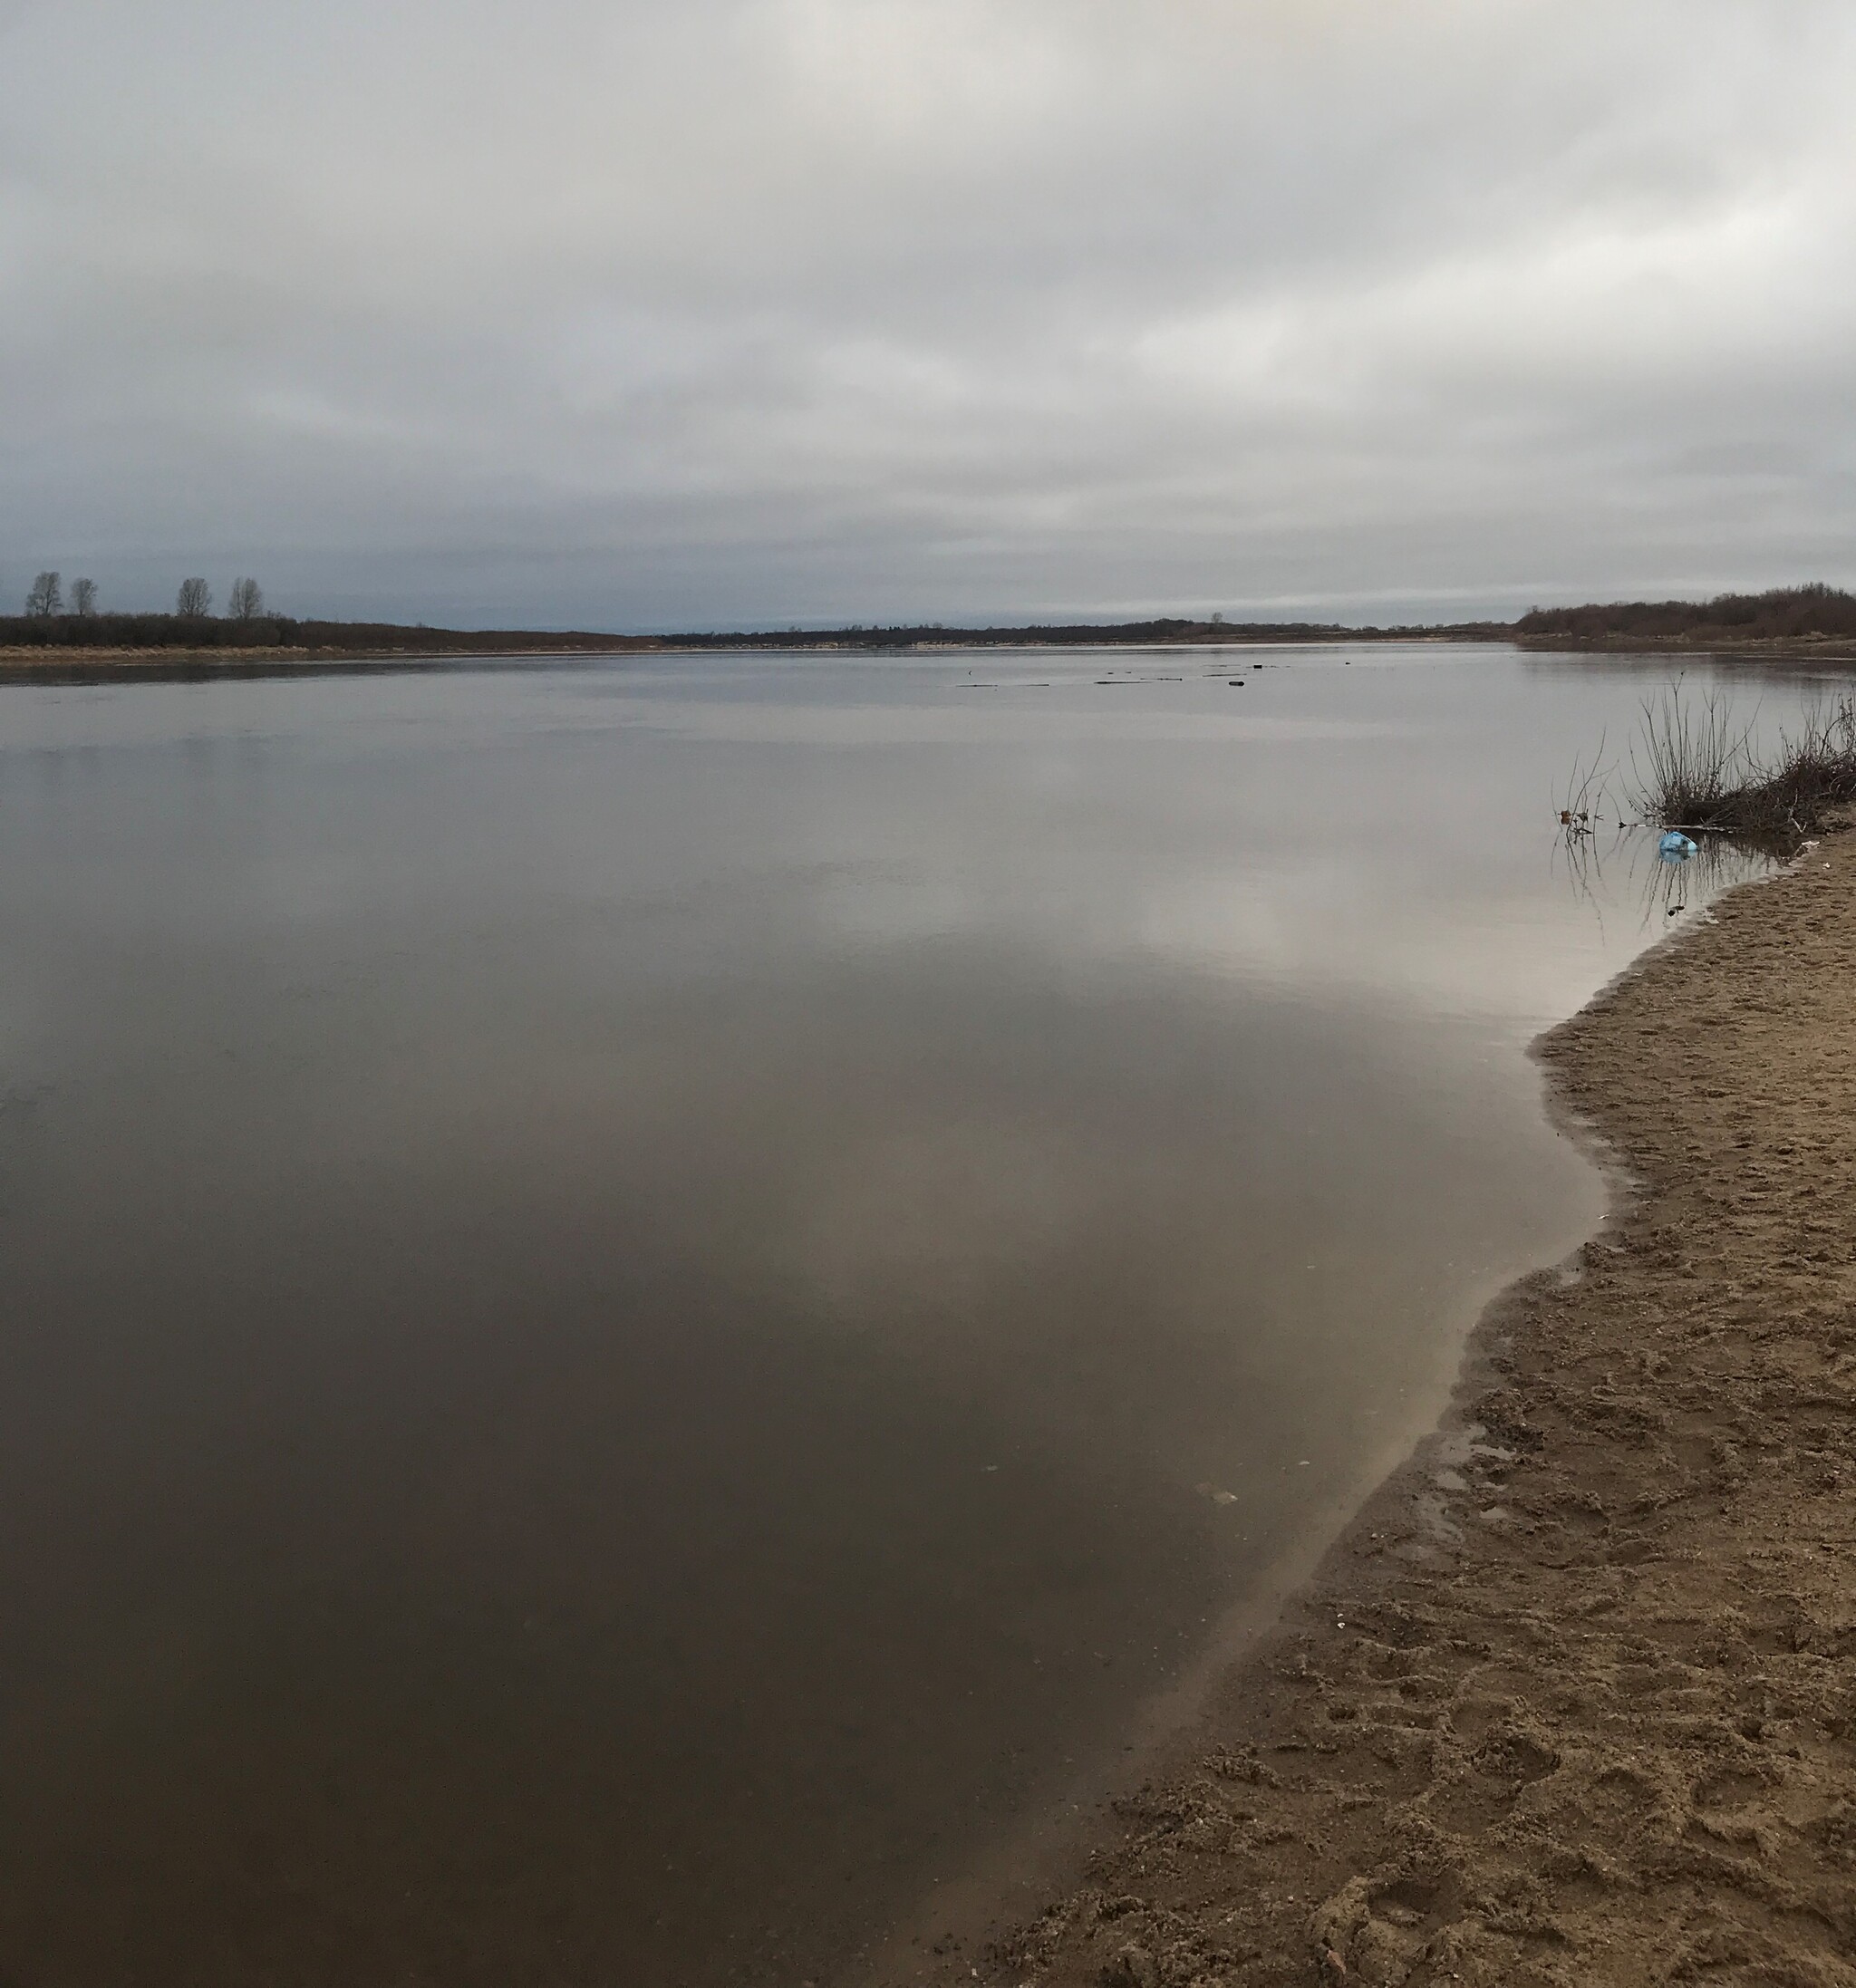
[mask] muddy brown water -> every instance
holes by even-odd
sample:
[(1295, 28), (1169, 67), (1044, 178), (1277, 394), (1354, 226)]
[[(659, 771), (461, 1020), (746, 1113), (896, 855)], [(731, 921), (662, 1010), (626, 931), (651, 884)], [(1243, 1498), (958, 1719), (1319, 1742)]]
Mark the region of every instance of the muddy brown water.
[(1525, 1047), (1721, 880), (1668, 876), (1630, 836), (1575, 878), (1549, 825), (1568, 767), (1663, 673), (1474, 649), (1171, 654), (654, 659), (214, 682), (0, 684), (0, 1976), (41, 1984), (792, 1983), (837, 1969), (1022, 1823), (1193, 1661), (1223, 1616), (1435, 1417), (1475, 1302), (1590, 1227), (1600, 1184), (1545, 1119)]

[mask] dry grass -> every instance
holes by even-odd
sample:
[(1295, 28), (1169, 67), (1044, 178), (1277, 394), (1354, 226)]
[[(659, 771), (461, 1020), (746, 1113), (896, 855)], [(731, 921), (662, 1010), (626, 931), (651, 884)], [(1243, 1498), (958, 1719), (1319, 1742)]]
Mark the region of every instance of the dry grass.
[(1667, 827), (1713, 830), (1751, 839), (1779, 841), (1816, 833), (1832, 813), (1856, 803), (1856, 695), (1809, 710), (1796, 728), (1781, 733), (1775, 746), (1762, 748), (1754, 742), (1752, 723), (1736, 719), (1730, 700), (1717, 692), (1688, 697), (1679, 681), (1657, 703), (1645, 702), (1639, 742), (1632, 748), (1630, 804), (1644, 820)]

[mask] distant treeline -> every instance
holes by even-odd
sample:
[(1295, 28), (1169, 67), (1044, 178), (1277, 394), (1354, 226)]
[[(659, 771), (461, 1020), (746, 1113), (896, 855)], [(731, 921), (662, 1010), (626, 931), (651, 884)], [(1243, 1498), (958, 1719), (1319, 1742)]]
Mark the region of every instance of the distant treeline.
[[(270, 651), (333, 657), (818, 649), (876, 651), (1025, 646), (1290, 643), (1376, 641), (1509, 641), (1550, 647), (1608, 649), (1677, 644), (1700, 648), (1856, 640), (1856, 595), (1819, 583), (1701, 602), (1626, 603), (1532, 610), (1513, 623), (1484, 622), (1423, 626), (1358, 627), (1304, 622), (1234, 622), (1165, 617), (1136, 622), (960, 627), (919, 623), (626, 636), (594, 632), (464, 630), (379, 622), (304, 620), (266, 613), (256, 582), (237, 583), (232, 614), (215, 616), (204, 580), (185, 583), (180, 596), (199, 613), (102, 613), (91, 604), (65, 613), (57, 574), (47, 573), (34, 586), (34, 613), (0, 619), (0, 649), (117, 651)], [(72, 584), (75, 600), (92, 603), (95, 589), (82, 580)]]
[(284, 649), (324, 653), (504, 653), (515, 649), (601, 652), (654, 645), (640, 639), (583, 632), (463, 631), (381, 623), (333, 622), (266, 615), (238, 619), (161, 613), (90, 613), (0, 617), (0, 647), (58, 649), (146, 650)]
[(654, 647), (651, 639), (582, 631), (457, 630), (420, 626), (310, 620), (280, 624), (290, 632), (280, 638), (281, 644), (314, 650), (442, 653), (506, 653), (515, 651), (608, 652)]
[(204, 651), (267, 649), (332, 654), (506, 653), (510, 651), (605, 652), (653, 650), (828, 649), (898, 651), (924, 647), (1134, 645), (1189, 642), (1310, 642), (1439, 636), (1455, 639), (1499, 637), (1507, 632), (1500, 623), (1463, 624), (1445, 629), (1366, 629), (1310, 622), (1232, 622), (1168, 618), (1122, 623), (1080, 623), (952, 628), (925, 624), (624, 636), (588, 632), (469, 631), (386, 623), (303, 620), (261, 613), (236, 618), (172, 613), (43, 613), (0, 619), (0, 648)]
[(1749, 594), (1726, 594), (1705, 602), (1628, 603), (1532, 610), (1513, 625), (1520, 638), (1545, 638), (1598, 644), (1677, 642), (1698, 646), (1856, 637), (1856, 595), (1819, 583)]
[(1136, 623), (971, 628), (949, 628), (940, 624), (852, 625), (826, 630), (793, 628), (762, 632), (687, 632), (665, 635), (664, 646), (676, 649), (721, 650), (749, 647), (844, 648), (872, 651), (912, 649), (926, 645), (953, 647), (1032, 644), (1057, 646), (1106, 642), (1146, 643), (1173, 642), (1189, 638), (1202, 625), (1181, 619), (1160, 619)]
[(933, 647), (1063, 646), (1123, 644), (1326, 642), (1405, 639), (1422, 636), (1474, 639), (1506, 632), (1500, 624), (1461, 624), (1432, 629), (1383, 629), (1304, 622), (1239, 622), (1161, 618), (1144, 622), (948, 628), (940, 624), (853, 625), (827, 630), (793, 629), (759, 632), (685, 632), (661, 637), (661, 646), (670, 649), (716, 650), (748, 648), (834, 648), (883, 651)]

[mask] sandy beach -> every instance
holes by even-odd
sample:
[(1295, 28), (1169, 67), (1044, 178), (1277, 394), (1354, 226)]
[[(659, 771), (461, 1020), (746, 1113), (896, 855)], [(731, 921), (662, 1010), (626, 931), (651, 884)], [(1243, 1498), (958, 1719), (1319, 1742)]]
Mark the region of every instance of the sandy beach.
[(1736, 892), (1538, 1044), (1557, 1107), (1615, 1170), (1612, 1217), (1571, 1263), (1511, 1288), (1478, 1326), (1451, 1418), (1358, 1516), (1278, 1627), (1229, 1670), (1173, 1764), (1098, 1817), (1068, 1896), (984, 1945), (971, 1938), (894, 1970), (895, 1979), (1065, 1988), (1270, 1988), (1315, 1981), (1590, 1988), (1686, 1982), (1821, 1988), (1856, 1978), (1856, 835), (1812, 846), (1781, 877)]

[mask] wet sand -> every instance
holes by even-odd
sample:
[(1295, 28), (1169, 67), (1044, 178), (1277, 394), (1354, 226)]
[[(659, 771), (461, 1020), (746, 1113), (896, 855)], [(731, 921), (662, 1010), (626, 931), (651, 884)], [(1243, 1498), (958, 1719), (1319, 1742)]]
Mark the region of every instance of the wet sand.
[(1477, 1327), (1451, 1419), (1362, 1511), (1275, 1629), (1226, 1672), (1167, 1769), (1097, 1817), (1058, 1903), (997, 1937), (892, 1962), (884, 1979), (1074, 1988), (1269, 1988), (1320, 1981), (1506, 1988), (1698, 1982), (1811, 1988), (1856, 1983), (1856, 835), (1841, 834), (1657, 951), (1538, 1046), (1561, 1106), (1618, 1169), (1613, 1216), (1570, 1264), (1511, 1288)]

